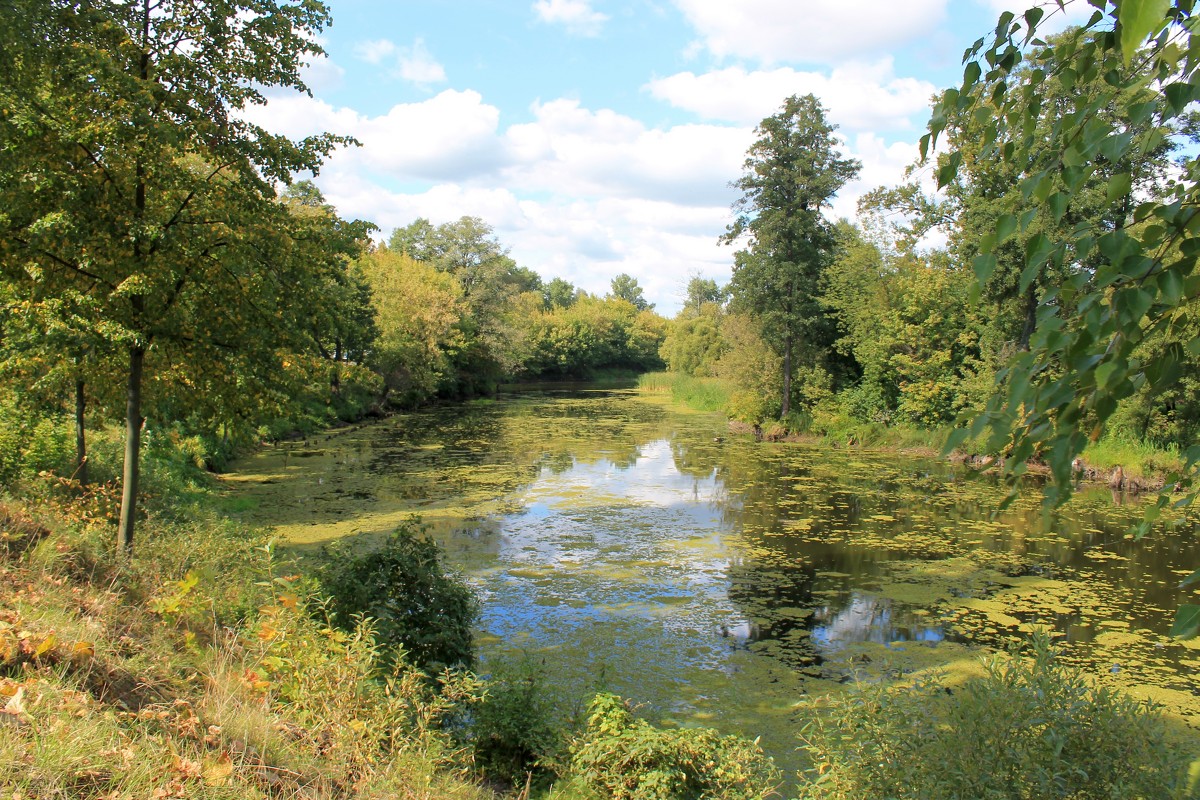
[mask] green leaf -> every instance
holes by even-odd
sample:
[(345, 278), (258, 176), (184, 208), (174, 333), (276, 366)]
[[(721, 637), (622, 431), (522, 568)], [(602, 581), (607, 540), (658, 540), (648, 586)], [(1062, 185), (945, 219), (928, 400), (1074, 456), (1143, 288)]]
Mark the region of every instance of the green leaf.
[(1132, 179), (1130, 174), (1125, 172), (1115, 174), (1111, 177), (1106, 188), (1106, 196), (1107, 202), (1111, 203), (1126, 196), (1130, 193), (1132, 186)]
[(991, 276), (994, 272), (997, 266), (997, 259), (994, 254), (988, 253), (976, 257), (973, 262), (973, 268), (979, 283), (985, 283)]
[(964, 428), (956, 428), (949, 435), (942, 449), (942, 456), (947, 456), (953, 452), (968, 438), (970, 431)]
[(995, 236), (995, 240), (997, 244), (1002, 243), (1015, 233), (1017, 226), (1017, 221), (1014, 215), (1006, 214), (999, 218), (996, 225)]
[(1126, 65), (1130, 64), (1135, 53), (1145, 39), (1158, 30), (1167, 22), (1166, 17), (1171, 5), (1170, 0), (1124, 0), (1119, 4), (1118, 13), (1121, 51)]
[(1061, 192), (1056, 192), (1047, 199), (1047, 201), (1054, 220), (1056, 223), (1061, 221), (1066, 211), (1068, 204), (1068, 196)]
[(1200, 605), (1184, 604), (1177, 609), (1175, 620), (1170, 633), (1172, 637), (1187, 639), (1194, 638), (1200, 631)]
[(1195, 91), (1194, 87), (1187, 83), (1178, 82), (1167, 85), (1163, 90), (1167, 100), (1174, 114), (1177, 115), (1183, 111), (1195, 98)]
[(1118, 371), (1123, 365), (1111, 361), (1100, 365), (1096, 370), (1095, 375), (1097, 387), (1106, 388), (1118, 373)]
[(970, 61), (964, 69), (964, 75), (962, 87), (964, 91), (973, 86), (979, 79), (981, 75), (981, 68), (977, 61)]
[(1024, 17), (1027, 27), (1026, 41), (1029, 41), (1035, 33), (1038, 23), (1044, 14), (1044, 10), (1038, 7), (1034, 7), (1024, 11)]

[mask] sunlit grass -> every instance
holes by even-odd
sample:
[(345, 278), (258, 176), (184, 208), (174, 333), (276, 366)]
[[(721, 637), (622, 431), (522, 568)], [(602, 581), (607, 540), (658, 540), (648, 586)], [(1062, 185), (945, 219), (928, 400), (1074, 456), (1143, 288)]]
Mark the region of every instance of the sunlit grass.
[(697, 411), (716, 412), (724, 411), (727, 407), (732, 393), (732, 388), (728, 381), (717, 378), (706, 378), (689, 376), (681, 373), (663, 372), (654, 372), (641, 375), (638, 381), (638, 388), (648, 392), (670, 394), (674, 402)]

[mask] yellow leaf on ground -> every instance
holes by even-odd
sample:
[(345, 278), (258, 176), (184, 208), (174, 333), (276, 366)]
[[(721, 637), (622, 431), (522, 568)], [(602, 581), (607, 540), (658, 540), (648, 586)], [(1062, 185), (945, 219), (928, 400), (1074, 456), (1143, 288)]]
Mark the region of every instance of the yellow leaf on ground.
[(202, 777), (208, 786), (223, 786), (231, 776), (233, 771), (233, 764), (228, 753), (224, 752), (215, 760), (206, 759)]

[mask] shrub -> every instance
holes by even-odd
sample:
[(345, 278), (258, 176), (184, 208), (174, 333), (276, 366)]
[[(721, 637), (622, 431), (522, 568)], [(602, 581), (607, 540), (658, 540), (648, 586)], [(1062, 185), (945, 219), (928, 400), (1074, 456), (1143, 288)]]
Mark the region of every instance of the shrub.
[(722, 736), (712, 729), (659, 729), (633, 715), (619, 697), (601, 692), (594, 698), (590, 707), (586, 732), (572, 747), (572, 772), (601, 797), (620, 800), (752, 800), (774, 796), (781, 774), (756, 743), (732, 736)]
[(458, 576), (444, 570), (437, 544), (427, 537), (416, 519), (402, 525), (374, 549), (356, 551), (354, 542), (344, 540), (325, 550), (326, 561), (318, 570), (319, 581), (331, 600), (331, 611), (336, 624), (346, 630), (354, 629), (358, 616), (373, 619), (377, 640), (394, 651), (402, 649), (413, 663), (431, 673), (453, 666), (471, 667), (474, 663), (472, 628), (480, 611), (480, 604), (469, 586)]
[(502, 661), (496, 664), (486, 685), (486, 695), (474, 713), (473, 727), (476, 764), (489, 776), (516, 785), (524, 782), (528, 773), (536, 784), (554, 775), (556, 761), (564, 747), (564, 727), (555, 719), (555, 699), (542, 670), (526, 655), (519, 661)]
[(897, 688), (863, 684), (844, 696), (827, 700), (829, 714), (815, 716), (803, 738), (814, 765), (800, 796), (817, 800), (950, 800), (963, 797), (975, 800), (1114, 800), (1118, 798), (1175, 798), (1195, 796), (1184, 787), (1188, 757), (1173, 752), (1166, 742), (1164, 723), (1148, 706), (1093, 683), (1081, 673), (1061, 663), (1047, 636), (1039, 634), (1032, 640), (1032, 659), (1021, 658), (1016, 651), (988, 662), (986, 677), (972, 680), (951, 694), (933, 681)]

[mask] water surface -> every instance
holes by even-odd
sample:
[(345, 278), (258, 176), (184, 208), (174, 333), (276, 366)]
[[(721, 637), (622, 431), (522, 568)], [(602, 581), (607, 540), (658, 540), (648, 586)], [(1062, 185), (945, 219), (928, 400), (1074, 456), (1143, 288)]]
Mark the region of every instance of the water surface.
[(497, 401), (409, 414), (274, 448), (242, 463), (233, 476), (253, 521), (274, 525), (286, 542), (300, 551), (340, 537), (383, 534), (415, 512), (485, 600), (479, 635), (484, 661), (521, 653), (540, 660), (569, 705), (604, 687), (646, 704), (644, 714), (664, 724), (704, 724), (755, 737), (787, 768), (796, 766), (797, 701), (809, 694), (837, 691), (851, 678), (897, 677), (932, 667), (948, 669), (950, 679), (979, 671), (979, 657), (1041, 626), (1056, 631), (1068, 658), (1097, 677), (1159, 702), (1180, 719), (1200, 724), (1194, 672), (1200, 657), (1190, 646), (1167, 638), (1174, 607), (1188, 596), (1176, 584), (1200, 562), (1200, 550), (1189, 526), (1162, 531), (1139, 543), (1126, 536), (1141, 507), (1105, 491), (1086, 490), (1064, 511), (1046, 517), (1035, 490), (997, 516), (1003, 493), (988, 481), (940, 462), (882, 453), (794, 444), (763, 444), (728, 434), (722, 417), (677, 411), (636, 391), (568, 390), (517, 394)]

